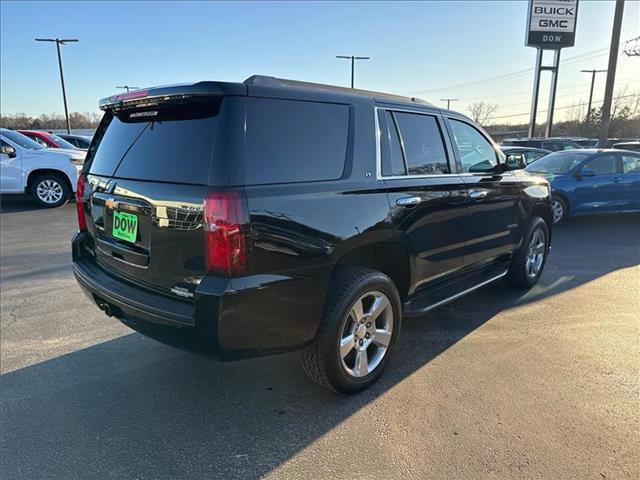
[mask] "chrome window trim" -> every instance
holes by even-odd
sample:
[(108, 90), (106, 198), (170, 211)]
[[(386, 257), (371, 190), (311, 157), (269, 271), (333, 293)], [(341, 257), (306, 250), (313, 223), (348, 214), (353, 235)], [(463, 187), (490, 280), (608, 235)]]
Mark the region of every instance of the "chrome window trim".
[[(403, 112), (416, 114), (427, 115), (435, 117), (438, 124), (438, 128), (441, 129), (440, 122), (438, 122), (438, 113), (434, 112), (428, 112), (417, 110), (389, 107), (374, 106), (374, 119), (376, 132), (375, 136), (376, 140), (376, 180), (418, 179), (439, 178), (449, 178), (452, 176), (457, 176), (459, 173), (436, 174), (414, 175), (408, 175), (382, 176), (381, 153), (381, 135), (378, 117), (378, 110), (397, 112)], [(447, 155), (448, 166), (451, 170), (451, 160), (449, 156), (446, 144), (443, 137), (443, 146)], [(444, 132), (440, 131), (441, 135), (444, 135)]]

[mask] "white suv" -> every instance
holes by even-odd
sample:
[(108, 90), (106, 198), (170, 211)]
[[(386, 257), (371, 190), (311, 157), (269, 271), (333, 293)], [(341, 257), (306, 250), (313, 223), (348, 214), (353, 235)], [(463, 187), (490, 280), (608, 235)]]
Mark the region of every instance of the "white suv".
[(0, 128), (0, 194), (30, 194), (41, 206), (50, 208), (60, 206), (67, 202), (76, 188), (77, 178), (83, 164), (86, 152), (56, 149), (46, 149), (36, 142), (16, 131)]

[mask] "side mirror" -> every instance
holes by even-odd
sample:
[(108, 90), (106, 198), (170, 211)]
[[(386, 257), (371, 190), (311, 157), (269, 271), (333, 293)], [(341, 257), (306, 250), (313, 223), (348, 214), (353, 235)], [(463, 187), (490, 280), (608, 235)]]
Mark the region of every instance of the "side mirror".
[(507, 170), (517, 170), (526, 168), (527, 165), (524, 156), (521, 154), (514, 154), (516, 153), (507, 155), (506, 164)]
[(16, 154), (15, 148), (9, 145), (7, 145), (1, 147), (1, 153), (9, 156), (9, 158), (13, 158), (17, 155)]
[(596, 172), (593, 170), (588, 168), (584, 168), (578, 173), (578, 177), (594, 177), (596, 176)]

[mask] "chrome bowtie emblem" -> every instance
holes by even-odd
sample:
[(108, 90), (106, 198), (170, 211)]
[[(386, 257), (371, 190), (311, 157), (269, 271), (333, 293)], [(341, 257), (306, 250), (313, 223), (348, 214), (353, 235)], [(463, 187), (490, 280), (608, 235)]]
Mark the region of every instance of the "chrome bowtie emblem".
[(114, 210), (117, 209), (119, 202), (116, 200), (112, 198), (108, 198), (105, 202), (106, 207), (107, 207)]

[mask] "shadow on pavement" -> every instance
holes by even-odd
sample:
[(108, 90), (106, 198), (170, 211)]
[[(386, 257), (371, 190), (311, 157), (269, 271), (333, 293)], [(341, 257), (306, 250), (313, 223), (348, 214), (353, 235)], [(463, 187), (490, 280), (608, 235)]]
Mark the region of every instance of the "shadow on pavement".
[(265, 475), (396, 385), (503, 310), (550, 297), (640, 261), (638, 216), (575, 220), (556, 230), (552, 254), (541, 283), (529, 292), (515, 291), (496, 283), (418, 320), (406, 321), (393, 361), (377, 385), (357, 397), (342, 397), (310, 384), (299, 368), (296, 354), (291, 354), (223, 364), (164, 347), (135, 333), (3, 375), (0, 379), (2, 395), (2, 450), (4, 478), (256, 478)]
[[(5, 194), (0, 196), (0, 213), (15, 213), (39, 210), (47, 210), (36, 203), (30, 196), (14, 194), (9, 195)], [(66, 205), (75, 203), (75, 199), (73, 196)], [(61, 206), (56, 208), (62, 208)]]

